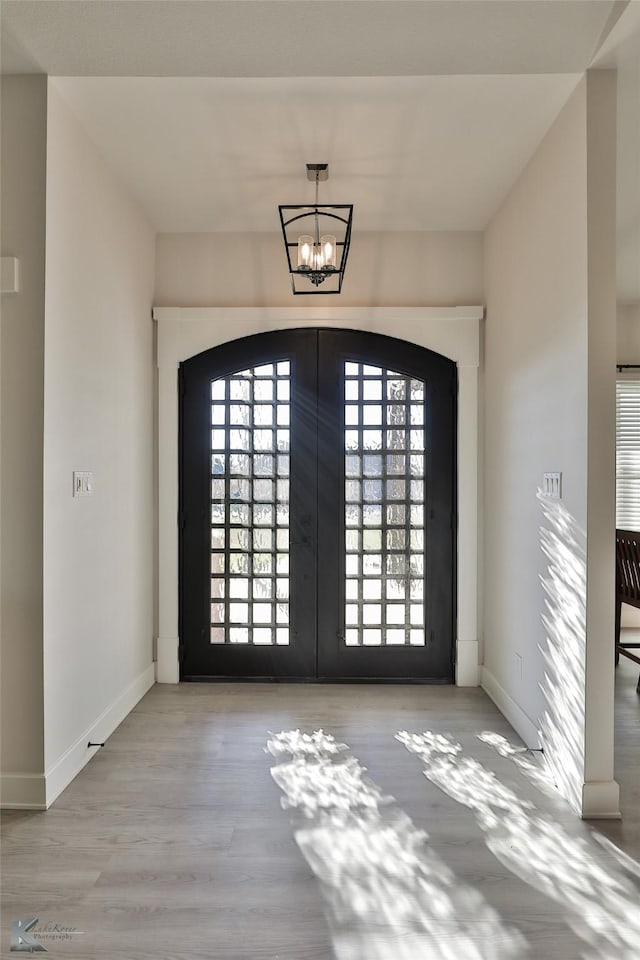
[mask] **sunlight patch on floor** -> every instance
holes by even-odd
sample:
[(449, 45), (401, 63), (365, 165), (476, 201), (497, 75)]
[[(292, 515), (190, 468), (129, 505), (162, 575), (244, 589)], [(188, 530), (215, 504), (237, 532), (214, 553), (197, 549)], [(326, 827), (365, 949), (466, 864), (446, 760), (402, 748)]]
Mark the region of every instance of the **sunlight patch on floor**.
[(429, 839), (366, 774), (366, 769), (349, 752), (348, 747), (321, 731), (308, 734), (288, 730), (269, 738), (267, 750), (278, 761), (270, 773), (283, 792), (283, 806), (293, 811), (296, 843), (321, 885), (325, 900), (337, 960), (504, 960), (527, 956), (527, 943), (517, 930), (507, 927), (479, 890), (462, 882), (430, 848)]
[[(449, 737), (428, 731), (416, 735), (401, 730), (395, 738), (422, 760), (424, 776), (450, 797), (474, 812), (479, 827), (484, 831), (488, 848), (514, 875), (558, 903), (566, 912), (567, 922), (576, 935), (585, 942), (584, 960), (636, 960), (640, 954), (640, 891), (621, 871), (608, 864), (590, 840), (573, 836), (554, 820), (538, 813), (534, 803), (523, 800), (491, 771), (474, 758), (464, 756), (461, 744)], [(485, 733), (479, 738), (505, 756), (520, 760), (518, 748), (508, 751), (503, 741)], [(627, 874), (635, 872), (618, 859)]]

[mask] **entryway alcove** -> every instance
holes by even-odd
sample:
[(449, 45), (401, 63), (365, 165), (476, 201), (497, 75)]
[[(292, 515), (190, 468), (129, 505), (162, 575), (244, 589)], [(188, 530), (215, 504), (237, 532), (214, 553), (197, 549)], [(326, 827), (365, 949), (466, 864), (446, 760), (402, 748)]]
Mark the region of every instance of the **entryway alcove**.
[(396, 310), (157, 308), (159, 385), (159, 603), (158, 681), (226, 677), (425, 680), (477, 685), (477, 377), (481, 308), (400, 308)]

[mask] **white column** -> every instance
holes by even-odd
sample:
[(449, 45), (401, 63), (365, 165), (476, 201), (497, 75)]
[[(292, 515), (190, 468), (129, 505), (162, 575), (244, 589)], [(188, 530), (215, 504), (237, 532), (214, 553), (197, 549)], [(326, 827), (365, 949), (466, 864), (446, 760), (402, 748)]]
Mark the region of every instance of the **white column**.
[(587, 140), (588, 372), (588, 447), (586, 661), (584, 782), (582, 794), (582, 816), (586, 817), (619, 817), (619, 789), (614, 777), (614, 665), (613, 646), (615, 575), (615, 369), (616, 330), (615, 217), (616, 206), (615, 165), (616, 76), (614, 71), (597, 70), (587, 73)]
[(478, 513), (478, 367), (458, 364), (458, 499), (457, 644), (456, 685), (461, 686), (478, 686), (477, 583)]
[(165, 364), (159, 364), (158, 389), (158, 455), (159, 459), (158, 480), (158, 561), (159, 635), (157, 639), (157, 681), (161, 683), (179, 683), (178, 644), (178, 594), (179, 572), (178, 565), (179, 549), (178, 526), (178, 369), (175, 361)]

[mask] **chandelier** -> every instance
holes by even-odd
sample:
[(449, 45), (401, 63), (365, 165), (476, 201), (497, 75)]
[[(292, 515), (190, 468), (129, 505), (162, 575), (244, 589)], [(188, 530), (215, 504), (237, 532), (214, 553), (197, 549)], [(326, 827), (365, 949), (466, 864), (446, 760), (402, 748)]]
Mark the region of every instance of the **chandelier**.
[(349, 250), (353, 209), (353, 204), (318, 204), (318, 184), (328, 179), (328, 164), (307, 164), (307, 179), (315, 183), (315, 204), (278, 205), (292, 287), (293, 294), (325, 294), (340, 293)]

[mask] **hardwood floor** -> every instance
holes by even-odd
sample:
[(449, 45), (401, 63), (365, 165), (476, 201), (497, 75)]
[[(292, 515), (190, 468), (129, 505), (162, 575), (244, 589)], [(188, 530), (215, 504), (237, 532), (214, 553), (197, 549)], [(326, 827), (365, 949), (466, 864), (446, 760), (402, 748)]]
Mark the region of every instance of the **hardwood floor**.
[[(517, 737), (482, 691), (449, 687), (346, 685), (190, 684), (154, 687), (47, 813), (6, 812), (3, 816), (3, 904), (2, 955), (8, 957), (10, 921), (38, 916), (40, 922), (82, 930), (65, 941), (43, 940), (51, 957), (80, 957), (84, 960), (186, 960), (194, 957), (222, 960), (384, 960), (491, 960), (509, 957), (617, 960), (640, 956), (640, 879), (598, 837), (610, 840), (640, 861), (640, 766), (637, 761), (640, 701), (635, 692), (638, 668), (622, 663), (618, 673), (618, 767), (625, 817), (622, 823), (583, 824), (556, 797), (540, 791), (513, 759), (476, 738), (487, 730), (518, 744)], [(303, 810), (282, 809), (283, 792), (270, 774), (279, 761), (264, 750), (270, 734), (298, 728), (331, 732), (367, 770), (366, 777), (395, 801), (380, 807), (380, 815), (347, 819), (371, 844), (358, 868), (349, 860), (342, 883), (327, 881), (327, 861), (306, 860), (293, 835), (304, 822)], [(428, 836), (416, 854), (421, 885), (375, 858), (381, 834), (375, 824), (391, 828), (393, 841), (406, 853), (407, 829), (425, 830)], [(446, 733), (460, 748), (453, 767), (430, 767), (393, 738), (398, 731)], [(475, 775), (484, 777), (494, 795), (484, 806), (455, 796)], [(381, 891), (408, 914), (406, 924), (377, 912), (375, 924), (365, 919)], [(604, 904), (620, 930), (590, 922)], [(438, 880), (447, 887), (444, 899), (424, 891)], [(621, 907), (636, 909), (639, 920), (626, 923)]]

